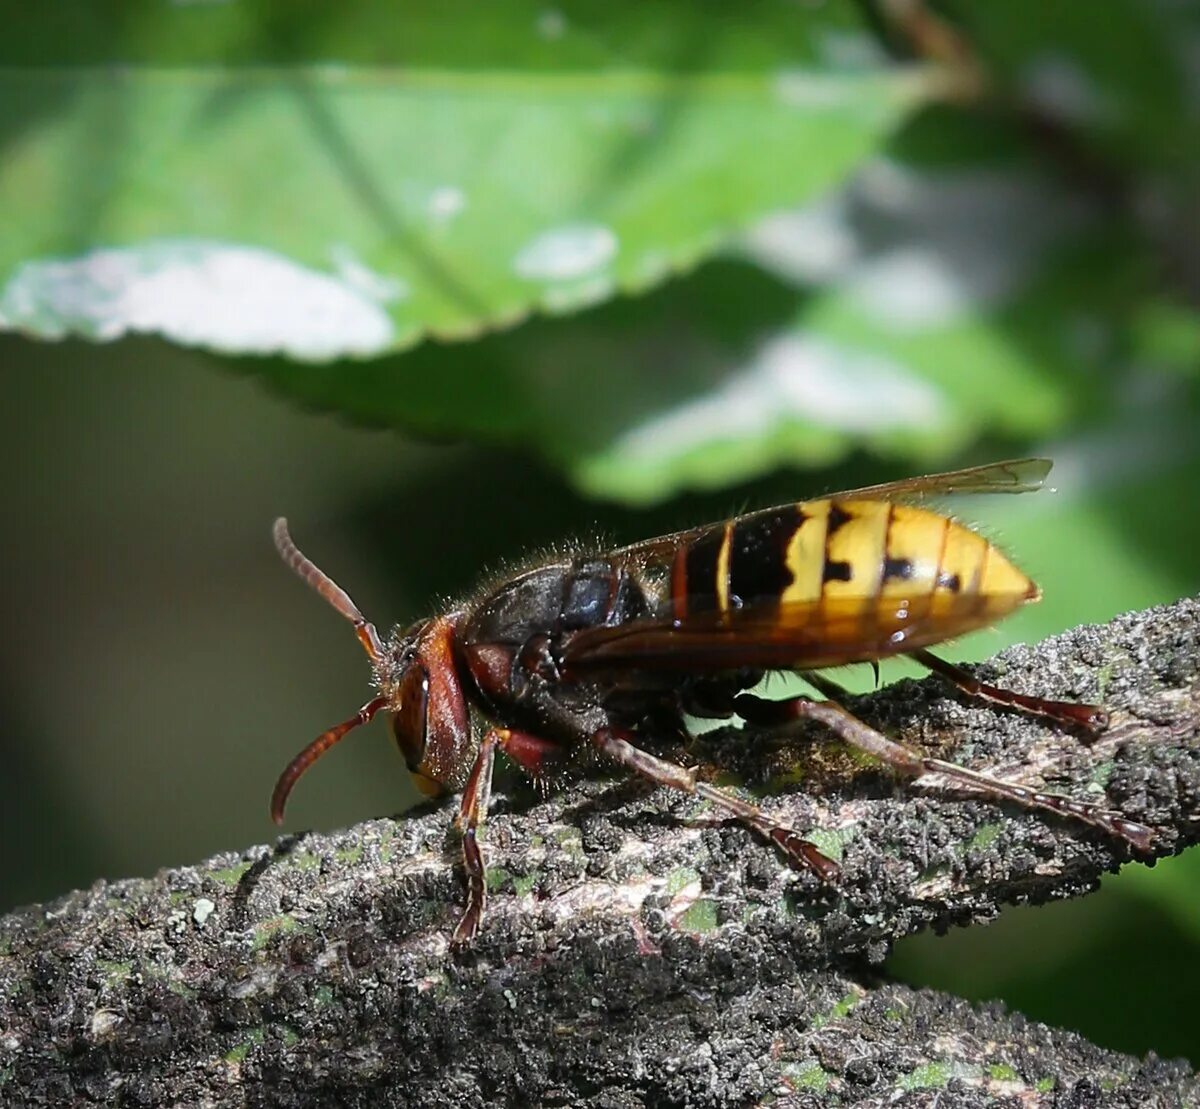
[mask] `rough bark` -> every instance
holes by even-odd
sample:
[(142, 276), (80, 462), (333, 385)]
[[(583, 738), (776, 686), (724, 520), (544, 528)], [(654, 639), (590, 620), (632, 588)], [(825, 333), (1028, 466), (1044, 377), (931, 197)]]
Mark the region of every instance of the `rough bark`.
[[(471, 951), (454, 955), (446, 946), (463, 894), (448, 806), (331, 835), (304, 834), (145, 879), (106, 883), (0, 919), (0, 1101), (13, 1105), (481, 1105), (502, 1103), (611, 1106), (808, 1105), (961, 1105), (1178, 1105), (1200, 1101), (1200, 1084), (1184, 1065), (1125, 1057), (1003, 1011), (879, 981), (873, 968), (895, 940), (920, 928), (986, 921), (1004, 904), (1081, 895), (1129, 856), (1125, 848), (1074, 822), (894, 781), (805, 729), (789, 742), (722, 729), (693, 748), (802, 829), (813, 827), (844, 868), (837, 890), (785, 867), (770, 849), (691, 799), (595, 775), (540, 801), (523, 789), (496, 799), (485, 837), (492, 894), (483, 930)], [(1032, 720), (967, 704), (937, 680), (900, 682), (851, 706), (894, 736), (1010, 778), (1105, 803), (1161, 830), (1155, 854), (1172, 854), (1200, 837), (1200, 604), (1192, 599), (1005, 652), (980, 670), (1012, 688), (1103, 702), (1113, 710), (1113, 727), (1093, 745)]]

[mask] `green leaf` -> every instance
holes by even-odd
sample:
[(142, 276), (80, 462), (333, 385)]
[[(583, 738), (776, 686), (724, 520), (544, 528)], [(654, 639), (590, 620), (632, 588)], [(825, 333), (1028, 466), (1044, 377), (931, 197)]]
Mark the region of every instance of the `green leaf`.
[[(124, 49), (159, 66), (0, 70), (0, 119), (9, 120), (0, 175), (0, 208), (21, 214), (0, 242), (0, 325), (51, 338), (71, 333), (99, 339), (139, 330), (228, 353), (278, 353), (312, 361), (409, 347), (425, 336), (461, 340), (540, 311), (556, 315), (649, 286), (695, 264), (760, 214), (828, 190), (871, 154), (908, 110), (931, 90), (926, 75), (872, 64), (846, 68), (831, 44), (854, 29), (827, 15), (769, 4), (778, 35), (730, 33), (720, 10), (658, 15), (661, 34), (675, 27), (699, 49), (680, 55), (648, 34), (655, 24), (623, 16), (637, 33), (627, 49), (612, 49), (614, 24), (592, 13), (595, 36), (528, 7), (478, 18), (464, 9), (461, 23), (392, 14), (385, 46), (372, 56), (369, 38), (343, 47), (343, 56), (369, 55), (370, 64), (246, 65), (256, 24), (229, 11), (141, 13)], [(167, 32), (186, 25), (201, 45), (190, 48)], [(502, 45), (519, 34), (526, 47), (506, 54)], [(489, 43), (490, 59), (479, 57), (476, 33)]]
[(1142, 899), (1154, 904), (1175, 920), (1180, 929), (1186, 931), (1194, 942), (1200, 942), (1200, 908), (1196, 902), (1195, 892), (1200, 881), (1200, 852), (1190, 851), (1181, 856), (1164, 860), (1152, 871), (1144, 867), (1127, 867), (1116, 877), (1108, 880), (1108, 886), (1119, 888), (1120, 894)]
[(785, 56), (794, 61), (832, 60), (859, 64), (878, 61), (882, 54), (853, 8), (831, 6), (820, 12), (800, 11), (788, 0), (743, 0), (738, 21), (704, 5), (681, 5), (668, 0), (616, 5), (598, 0), (576, 0), (567, 9), (535, 0), (513, 0), (503, 5), (480, 5), (469, 0), (442, 0), (436, 5), (399, 7), (388, 0), (344, 0), (340, 4), (303, 3), (281, 6), (268, 0), (201, 4), (163, 4), (155, 0), (59, 0), (55, 4), (23, 6), (11, 14), (0, 47), (0, 64), (37, 67), (95, 65), (241, 66), (298, 64), (333, 60), (349, 66), (393, 66), (558, 72), (620, 67), (689, 71), (769, 68)]
[(749, 237), (746, 253), (794, 283), (798, 292), (791, 315), (767, 330), (760, 318), (753, 345), (713, 351), (710, 362), (724, 355), (726, 370), (716, 385), (684, 397), (669, 412), (651, 411), (606, 447), (579, 460), (575, 477), (590, 492), (632, 500), (653, 500), (683, 488), (714, 487), (757, 476), (779, 465), (823, 466), (859, 447), (930, 470), (985, 435), (1022, 439), (1053, 435), (1089, 413), (1104, 413), (1121, 404), (1112, 391), (1131, 363), (1147, 363), (1146, 350), (1159, 351), (1159, 362), (1182, 362), (1195, 339), (1196, 318), (1184, 309), (1155, 312), (1148, 251), (1118, 220), (1099, 220), (1037, 176), (1011, 170), (916, 171), (895, 163), (869, 167), (841, 197), (825, 204), (768, 219)]
[(995, 169), (917, 171), (892, 163), (872, 167), (843, 193), (811, 207), (770, 217), (746, 241), (741, 254), (776, 273), (734, 259), (713, 264), (641, 301), (619, 301), (567, 320), (535, 322), (453, 352), (432, 345), (370, 366), (299, 367), (267, 361), (256, 368), (273, 386), (311, 405), (418, 433), (482, 438), (535, 449), (592, 494), (643, 504), (685, 489), (726, 487), (784, 465), (823, 467), (862, 447), (928, 470), (985, 434), (1022, 439), (1053, 434), (1087, 411), (1105, 408), (1109, 384), (1135, 344), (1147, 268), (1141, 247), (1118, 224), (1093, 220), (1035, 174)]
[(1200, 314), (1194, 309), (1167, 299), (1152, 299), (1141, 305), (1134, 318), (1132, 336), (1133, 355), (1141, 362), (1156, 369), (1193, 374), (1200, 370)]

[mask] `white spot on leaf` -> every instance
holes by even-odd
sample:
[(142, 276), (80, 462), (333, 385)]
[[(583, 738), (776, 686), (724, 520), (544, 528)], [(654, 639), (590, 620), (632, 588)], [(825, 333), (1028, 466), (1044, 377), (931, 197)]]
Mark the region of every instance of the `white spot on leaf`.
[(379, 303), (394, 303), (408, 298), (409, 288), (404, 281), (396, 277), (379, 273), (366, 265), (348, 245), (338, 243), (330, 251), (331, 261), (339, 277), (348, 285), (370, 299)]
[(353, 289), (358, 289), (360, 293), (378, 304), (393, 304), (397, 301), (407, 299), (409, 284), (387, 274), (380, 274), (369, 266), (343, 241), (329, 251), (329, 256), (339, 277)]
[(614, 450), (628, 458), (660, 459), (665, 455), (678, 455), (720, 441), (764, 438), (788, 422), (797, 421), (860, 434), (916, 427), (926, 430), (941, 423), (948, 414), (940, 391), (907, 373), (898, 364), (877, 355), (853, 351), (813, 336), (782, 335), (765, 340), (746, 367), (733, 373), (719, 389), (624, 435)]
[(936, 253), (916, 247), (893, 251), (879, 258), (856, 274), (849, 283), (863, 305), (880, 321), (895, 327), (931, 327), (951, 322), (969, 309), (973, 300), (972, 291)]
[(754, 259), (773, 271), (799, 284), (815, 284), (832, 280), (846, 273), (858, 255), (857, 241), (842, 198), (834, 196), (803, 208), (775, 213), (763, 219), (746, 234), (745, 245)]
[(743, 248), (753, 260), (798, 285), (830, 284), (846, 292), (875, 320), (896, 330), (939, 327), (1006, 301), (1037, 268), (1039, 260), (1051, 243), (1081, 227), (1089, 214), (1086, 205), (1063, 198), (1061, 190), (1028, 173), (988, 170), (921, 172), (893, 161), (872, 162), (841, 194), (795, 211), (775, 214), (760, 222), (743, 240)]
[(543, 306), (550, 312), (562, 313), (600, 303), (612, 296), (615, 289), (615, 282), (605, 273), (581, 281), (561, 286), (552, 286), (546, 290), (541, 299)]
[(607, 265), (617, 254), (618, 240), (613, 231), (603, 226), (577, 223), (540, 233), (519, 251), (513, 263), (514, 270), (520, 276), (530, 280), (553, 281), (573, 279), (589, 274)]
[(430, 217), (436, 224), (447, 224), (463, 211), (466, 206), (466, 195), (460, 187), (446, 185), (435, 188), (430, 195), (427, 206)]
[(563, 12), (557, 9), (544, 9), (538, 16), (536, 22), (537, 33), (543, 38), (552, 41), (562, 38), (567, 29), (567, 19)]
[(350, 282), (307, 267), (263, 248), (205, 240), (154, 240), (134, 247), (99, 249), (72, 259), (35, 259), (20, 266), (0, 293), (0, 328), (20, 329), (47, 338), (77, 335), (100, 340), (112, 340), (128, 333), (155, 333), (180, 343), (236, 354), (284, 354), (309, 361), (375, 354), (387, 349), (393, 338), (393, 323), (377, 301)]
[(842, 107), (848, 103), (850, 89), (845, 80), (830, 74), (800, 69), (783, 70), (776, 75), (774, 85), (776, 94), (783, 103), (791, 107), (808, 108), (827, 108)]

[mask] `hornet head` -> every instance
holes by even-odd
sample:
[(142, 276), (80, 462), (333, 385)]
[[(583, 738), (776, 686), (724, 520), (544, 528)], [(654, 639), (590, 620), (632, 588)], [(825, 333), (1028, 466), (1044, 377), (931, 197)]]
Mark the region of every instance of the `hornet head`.
[(471, 742), (469, 713), (454, 662), (454, 635), (457, 613), (419, 622), (384, 646), (373, 623), (368, 622), (346, 592), (298, 550), (291, 538), (284, 517), (274, 524), (274, 541), (285, 562), (353, 625), (357, 636), (372, 663), (374, 683), (379, 692), (353, 716), (318, 736), (291, 761), (279, 778), (271, 798), (271, 815), (276, 824), (282, 823), (287, 799), (298, 778), (324, 753), (357, 726), (367, 723), (382, 709), (389, 714), (392, 734), (421, 793), (436, 795), (457, 776)]

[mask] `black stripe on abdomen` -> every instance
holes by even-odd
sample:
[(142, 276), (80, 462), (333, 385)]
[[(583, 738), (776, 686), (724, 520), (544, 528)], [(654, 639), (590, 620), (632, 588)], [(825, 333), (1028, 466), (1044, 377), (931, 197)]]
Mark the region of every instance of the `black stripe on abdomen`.
[(687, 609), (689, 613), (711, 611), (719, 607), (717, 574), (721, 548), (724, 541), (724, 527), (716, 526), (705, 531), (689, 544), (686, 557), (686, 585)]
[(733, 523), (729, 559), (729, 591), (731, 608), (761, 600), (777, 600), (794, 579), (786, 558), (790, 541), (805, 519), (804, 513), (794, 505), (762, 513), (754, 514)]

